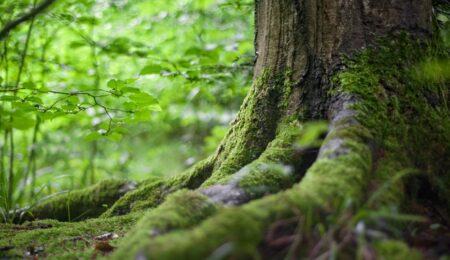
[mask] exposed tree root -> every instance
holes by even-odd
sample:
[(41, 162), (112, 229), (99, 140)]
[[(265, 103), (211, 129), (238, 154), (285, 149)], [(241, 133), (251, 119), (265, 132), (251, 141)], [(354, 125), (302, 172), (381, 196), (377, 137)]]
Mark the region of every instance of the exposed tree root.
[(35, 206), (28, 209), (23, 209), (23, 212), (17, 217), (16, 221), (21, 222), (27, 220), (48, 218), (63, 221), (78, 221), (89, 218), (97, 217), (117, 201), (120, 197), (129, 192), (136, 189), (136, 183), (131, 181), (111, 180), (106, 180), (88, 188), (71, 192), (51, 198)]
[[(239, 116), (225, 140), (216, 153), (182, 174), (165, 180), (154, 179), (141, 183), (137, 189), (120, 196), (103, 195), (92, 202), (86, 200), (89, 196), (74, 192), (51, 200), (31, 211), (36, 218), (52, 217), (64, 221), (97, 216), (104, 211), (102, 204), (117, 200), (115, 204), (99, 218), (76, 223), (42, 222), (53, 225), (49, 228), (16, 232), (18, 226), (0, 225), (0, 233), (12, 239), (0, 238), (0, 257), (3, 247), (12, 247), (10, 256), (36, 241), (50, 241), (48, 257), (63, 258), (79, 249), (77, 257), (87, 257), (98, 252), (98, 248), (77, 244), (69, 246), (69, 252), (55, 246), (76, 233), (98, 235), (105, 231), (126, 234), (112, 244), (118, 247), (111, 257), (117, 259), (129, 258), (150, 259), (260, 258), (276, 256), (305, 257), (324, 259), (337, 252), (344, 256), (373, 258), (380, 254), (390, 259), (418, 258), (420, 254), (408, 247), (403, 240), (418, 241), (414, 235), (403, 236), (408, 223), (425, 220), (417, 216), (403, 215), (400, 211), (414, 213), (427, 211), (429, 207), (422, 203), (428, 198), (439, 204), (432, 211), (445, 221), (450, 201), (445, 195), (450, 191), (448, 169), (450, 165), (446, 160), (450, 155), (450, 119), (448, 107), (448, 96), (440, 95), (443, 89), (448, 93), (448, 87), (437, 84), (423, 85), (409, 70), (424, 58), (434, 55), (434, 50), (401, 38), (395, 43), (376, 50), (367, 50), (329, 81), (336, 85), (330, 92), (334, 97), (329, 110), (330, 128), (320, 149), (293, 146), (302, 135), (302, 125), (297, 122), (301, 115), (289, 112), (292, 116), (287, 115), (281, 99), (294, 100), (285, 96), (280, 90), (288, 86), (270, 77), (255, 85)], [(276, 110), (269, 110), (263, 102), (273, 94)], [(78, 211), (70, 211), (70, 218), (64, 211), (67, 207), (67, 197)], [(430, 103), (426, 95), (437, 95), (438, 102)], [(264, 120), (272, 120), (268, 128), (260, 131)], [(429, 137), (427, 146), (420, 140)], [(441, 256), (450, 252), (444, 252), (432, 256)], [(95, 210), (86, 214), (87, 207)], [(262, 93), (257, 92), (256, 88), (262, 88)], [(418, 53), (415, 60), (411, 54)], [(118, 181), (115, 189), (121, 188)]]
[[(371, 138), (367, 131), (352, 118), (354, 113), (349, 113), (348, 104), (344, 102), (343, 107), (336, 115), (330, 132), (321, 151), (321, 155), (308, 171), (300, 183), (287, 191), (252, 202), (240, 207), (225, 209), (191, 230), (171, 233), (154, 239), (146, 239), (140, 234), (131, 234), (131, 239), (147, 241), (139, 248), (134, 247), (134, 255), (145, 256), (150, 259), (175, 259), (179, 258), (200, 259), (217, 254), (244, 256), (251, 256), (256, 254), (256, 248), (269, 224), (278, 219), (294, 215), (299, 212), (304, 214), (321, 209), (331, 210), (343, 200), (350, 199), (357, 201), (362, 199), (363, 190), (367, 182), (372, 166), (372, 154), (368, 144)], [(117, 252), (116, 256), (118, 260), (128, 248), (124, 247)]]

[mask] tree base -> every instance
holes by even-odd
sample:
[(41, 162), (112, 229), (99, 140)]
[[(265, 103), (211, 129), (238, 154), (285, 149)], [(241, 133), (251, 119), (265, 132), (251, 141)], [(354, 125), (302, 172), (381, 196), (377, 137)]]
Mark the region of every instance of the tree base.
[[(128, 192), (105, 212), (98, 210), (88, 216), (98, 218), (68, 223), (51, 220), (28, 222), (21, 225), (0, 225), (0, 256), (21, 257), (25, 254), (55, 258), (85, 258), (113, 252), (110, 257), (117, 259), (144, 257), (148, 259), (259, 258), (328, 258), (336, 254), (345, 257), (400, 259), (450, 255), (449, 249), (438, 251), (438, 241), (432, 241), (431, 245), (417, 247), (418, 236), (408, 232), (411, 228), (438, 221), (432, 228), (448, 233), (448, 219), (450, 183), (450, 123), (448, 83), (443, 79), (432, 80), (422, 78), (417, 67), (430, 58), (448, 58), (448, 53), (432, 45), (415, 41), (406, 36), (400, 36), (394, 41), (380, 43), (380, 47), (365, 50), (354, 58), (345, 61), (345, 68), (329, 79), (333, 86), (330, 110), (330, 128), (318, 154), (315, 147), (299, 146), (297, 140), (306, 134), (305, 126), (299, 123), (300, 115), (295, 113), (282, 118), (273, 132), (260, 133), (267, 141), (258, 140), (257, 145), (246, 139), (259, 134), (252, 124), (256, 112), (248, 111), (258, 99), (255, 89), (249, 96), (237, 122), (215, 154), (181, 175), (167, 180), (151, 180)], [(46, 207), (50, 202), (35, 209), (48, 210), (47, 215), (64, 221), (68, 219), (58, 207)], [(108, 232), (116, 233), (120, 238), (101, 242), (98, 237)], [(262, 78), (263, 84), (278, 84), (273, 77)], [(30, 209), (30, 216), (46, 217)], [(422, 203), (430, 198), (437, 206)], [(70, 201), (83, 204), (87, 200), (73, 201), (74, 196)], [(427, 230), (420, 234), (432, 234), (433, 230)], [(428, 210), (424, 217), (415, 215)], [(255, 144), (248, 149), (244, 149), (246, 144)], [(99, 205), (85, 205), (97, 209)], [(67, 195), (58, 200), (66, 201)]]

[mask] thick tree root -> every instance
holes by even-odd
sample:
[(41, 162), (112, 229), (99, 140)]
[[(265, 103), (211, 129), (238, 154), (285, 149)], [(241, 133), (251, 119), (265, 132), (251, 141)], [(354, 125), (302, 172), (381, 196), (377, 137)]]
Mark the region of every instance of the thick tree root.
[(205, 196), (193, 191), (185, 190), (181, 190), (169, 195), (165, 201), (158, 208), (148, 211), (128, 233), (133, 235), (127, 236), (119, 250), (114, 255), (119, 259), (126, 259), (134, 256), (138, 257), (140, 250), (147, 245), (147, 240), (164, 234), (173, 230), (182, 230), (194, 226), (213, 214), (217, 211), (216, 205)]
[[(271, 223), (278, 219), (294, 215), (299, 212), (303, 214), (320, 209), (332, 210), (341, 201), (349, 199), (360, 201), (372, 168), (372, 152), (368, 145), (370, 138), (369, 132), (351, 118), (354, 114), (344, 109), (337, 113), (330, 132), (318, 159), (308, 171), (300, 183), (291, 189), (276, 195), (266, 197), (236, 208), (225, 209), (191, 230), (175, 232), (152, 239), (147, 238), (141, 234), (131, 233), (129, 238), (138, 241), (146, 241), (140, 243), (140, 248), (134, 247), (135, 256), (144, 256), (148, 259), (201, 259), (217, 255), (224, 256), (251, 256), (256, 254), (257, 246), (261, 241), (265, 230)], [(129, 247), (124, 247), (113, 255), (118, 260)], [(346, 127), (341, 127), (344, 123)]]
[(164, 201), (165, 196), (180, 189), (186, 188), (193, 189), (200, 187), (199, 191), (204, 194), (209, 195), (214, 201), (229, 204), (237, 205), (289, 187), (301, 178), (317, 156), (317, 148), (295, 148), (292, 144), (300, 134), (298, 124), (280, 126), (276, 137), (267, 147), (258, 159), (247, 165), (233, 175), (226, 175), (219, 178), (215, 175), (211, 175), (211, 169), (217, 154), (201, 162), (183, 174), (164, 180), (157, 180), (144, 184), (136, 190), (128, 193), (120, 199), (109, 209), (101, 217), (107, 217), (115, 215), (121, 215), (131, 212), (155, 207)]
[(23, 209), (23, 213), (18, 216), (16, 221), (21, 222), (34, 219), (45, 219), (49, 218), (61, 221), (78, 221), (99, 216), (101, 214), (112, 205), (121, 197), (125, 194), (136, 189), (136, 183), (131, 181), (113, 180), (106, 180), (88, 188), (71, 192), (51, 198), (35, 206), (28, 209)]
[(214, 161), (214, 156), (212, 156), (202, 161), (201, 161), (185, 172), (181, 174), (165, 180), (161, 180), (157, 179), (151, 180), (144, 184), (136, 190), (127, 194), (120, 199), (102, 215), (103, 218), (107, 218), (112, 216), (128, 214), (127, 213), (155, 207), (161, 203), (166, 195), (183, 188), (194, 189), (201, 185), (201, 183), (209, 177), (211, 172)]

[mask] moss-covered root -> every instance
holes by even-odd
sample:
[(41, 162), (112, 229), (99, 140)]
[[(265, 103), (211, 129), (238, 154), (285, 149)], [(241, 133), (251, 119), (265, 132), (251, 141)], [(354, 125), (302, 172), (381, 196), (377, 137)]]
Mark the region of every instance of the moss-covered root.
[(173, 192), (185, 188), (194, 189), (200, 186), (203, 181), (207, 179), (210, 175), (214, 161), (214, 156), (211, 156), (206, 159), (201, 161), (183, 173), (179, 175), (164, 180), (154, 179), (148, 180), (137, 189), (128, 193), (117, 201), (113, 206), (103, 213), (101, 217), (106, 218), (113, 216), (122, 215), (132, 212), (139, 211), (144, 209), (156, 207), (164, 200), (164, 197)]
[(318, 148), (301, 148), (294, 145), (295, 142), (301, 134), (301, 127), (295, 120), (291, 120), (289, 123), (281, 124), (277, 132), (275, 139), (270, 142), (264, 152), (255, 160), (232, 175), (220, 177), (215, 175), (208, 179), (201, 187), (199, 191), (210, 197), (213, 201), (229, 205), (237, 205), (289, 188), (303, 177), (306, 171), (316, 159)]
[(196, 192), (187, 190), (181, 190), (169, 195), (165, 201), (157, 208), (149, 211), (144, 215), (133, 229), (126, 236), (115, 255), (119, 259), (125, 259), (130, 258), (130, 255), (138, 255), (140, 251), (146, 245), (148, 237), (154, 238), (171, 230), (175, 230), (185, 229), (197, 224), (217, 211), (216, 206), (209, 198)]
[(93, 186), (84, 189), (73, 191), (53, 197), (29, 209), (24, 210), (20, 217), (19, 222), (22, 221), (36, 219), (53, 219), (61, 221), (78, 221), (89, 218), (96, 217), (103, 213), (110, 206), (122, 196), (128, 192), (136, 188), (136, 183), (122, 180), (105, 180)]
[[(343, 202), (349, 199), (357, 201), (362, 199), (362, 194), (372, 167), (372, 153), (368, 145), (369, 137), (366, 130), (353, 119), (353, 114), (346, 110), (334, 118), (332, 127), (320, 157), (307, 172), (302, 181), (291, 189), (282, 193), (262, 198), (239, 207), (226, 209), (203, 222), (195, 228), (188, 231), (182, 231), (172, 232), (152, 240), (140, 237), (145, 241), (140, 245), (139, 255), (151, 259), (203, 259), (207, 257), (221, 258), (227, 256), (257, 256), (257, 245), (262, 239), (265, 230), (274, 220), (298, 213), (308, 215), (318, 209), (332, 210)], [(116, 254), (114, 259), (120, 259)]]

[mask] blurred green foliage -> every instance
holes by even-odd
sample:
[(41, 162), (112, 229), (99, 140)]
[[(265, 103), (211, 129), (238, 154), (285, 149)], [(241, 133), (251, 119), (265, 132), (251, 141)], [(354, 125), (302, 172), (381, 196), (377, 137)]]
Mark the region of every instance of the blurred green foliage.
[[(127, 0), (59, 0), (42, 14), (14, 29), (0, 44), (0, 206), (5, 210), (34, 203), (52, 193), (82, 187), (106, 178), (127, 178), (140, 180), (152, 175), (167, 175), (176, 174), (214, 150), (226, 131), (229, 122), (235, 114), (250, 84), (254, 58), (253, 41), (253, 0), (169, 0), (161, 1)], [(0, 28), (37, 4), (36, 0), (5, 0), (0, 3)]]

